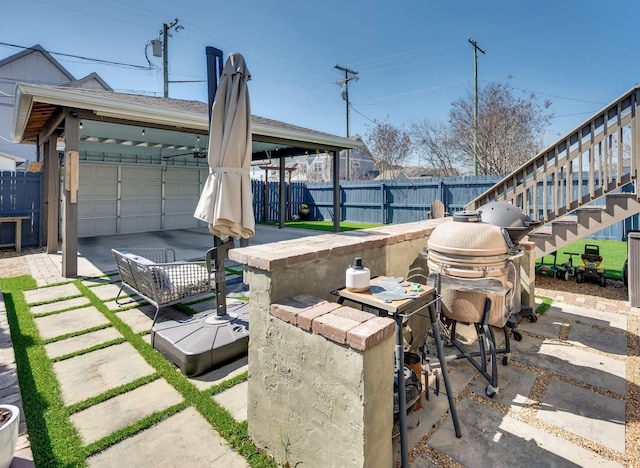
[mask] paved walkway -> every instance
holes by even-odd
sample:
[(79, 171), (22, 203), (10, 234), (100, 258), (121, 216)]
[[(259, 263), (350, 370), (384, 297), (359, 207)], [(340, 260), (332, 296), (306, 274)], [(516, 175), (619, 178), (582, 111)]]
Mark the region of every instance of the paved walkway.
[[(640, 366), (638, 359), (639, 313), (625, 304), (587, 299), (569, 294), (538, 290), (538, 294), (554, 298), (555, 302), (536, 324), (523, 321), (519, 327), (525, 338), (520, 342), (513, 342), (509, 366), (499, 366), (500, 390), (493, 400), (485, 395), (486, 382), (466, 360), (451, 361), (449, 368), (464, 438), (455, 439), (445, 396), (430, 394), (430, 400), (409, 416), (409, 443), (412, 468), (431, 466), (629, 466), (637, 464), (638, 405)], [(93, 443), (148, 416), (184, 402), (181, 394), (163, 377), (154, 377), (156, 371), (90, 302), (74, 284), (49, 285), (64, 282), (52, 256), (35, 252), (26, 257), (39, 288), (24, 294), (41, 336), (48, 341), (46, 351), (53, 364), (65, 405), (73, 405), (135, 381), (145, 381), (132, 390), (73, 413), (71, 419), (85, 444)], [(212, 466), (239, 467), (248, 465), (192, 406), (186, 406), (158, 423), (86, 459), (90, 466)], [(126, 324), (148, 342), (152, 310), (136, 302), (124, 310), (113, 301), (119, 288), (115, 278), (86, 279), (83, 284)], [(238, 421), (246, 420), (246, 381), (212, 397)], [(197, 390), (206, 390), (247, 370), (246, 357), (190, 381)], [(2, 385), (1, 395), (20, 404), (16, 380), (8, 371), (0, 374), (10, 385)], [(23, 434), (13, 466), (29, 466), (31, 455), (27, 436)], [(2, 362), (13, 368), (12, 348), (3, 331), (0, 347)], [(3, 304), (0, 308), (0, 326), (7, 328)], [(112, 341), (109, 346), (84, 353), (75, 354)], [(71, 354), (69, 358), (54, 360)]]

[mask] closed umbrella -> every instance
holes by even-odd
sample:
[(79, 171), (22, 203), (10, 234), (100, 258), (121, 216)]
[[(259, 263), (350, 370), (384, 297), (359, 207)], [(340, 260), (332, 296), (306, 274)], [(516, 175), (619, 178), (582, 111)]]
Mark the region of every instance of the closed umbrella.
[(222, 240), (232, 237), (236, 239), (253, 237), (255, 226), (250, 175), (252, 137), (250, 104), (247, 83), (250, 78), (243, 56), (238, 53), (231, 53), (225, 63), (212, 107), (208, 153), (209, 173), (194, 214), (195, 217), (208, 223), (210, 232)]

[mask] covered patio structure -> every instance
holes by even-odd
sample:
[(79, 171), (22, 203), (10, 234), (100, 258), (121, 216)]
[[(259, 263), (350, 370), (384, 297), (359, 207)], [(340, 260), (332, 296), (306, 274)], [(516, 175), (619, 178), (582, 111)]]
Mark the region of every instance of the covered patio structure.
[[(208, 105), (204, 102), (152, 97), (99, 90), (20, 83), (16, 90), (12, 139), (17, 142), (37, 144), (37, 160), (43, 163), (44, 177), (43, 197), (45, 204), (42, 239), (46, 239), (47, 253), (55, 253), (62, 238), (62, 276), (77, 277), (78, 238), (87, 235), (113, 234), (150, 231), (192, 226), (192, 215), (197, 199), (193, 200), (193, 194), (186, 196), (165, 197), (166, 184), (172, 170), (191, 174), (180, 183), (193, 191), (196, 184), (200, 189), (207, 171), (206, 152), (209, 132)], [(339, 178), (339, 151), (359, 147), (361, 143), (349, 139), (253, 115), (252, 120), (252, 161), (280, 160), (280, 180), (285, 181), (284, 158), (302, 155), (309, 151), (324, 152), (332, 154), (333, 194), (334, 213), (340, 213)], [(279, 184), (280, 228), (284, 227), (286, 208), (285, 184)], [(81, 213), (95, 212), (93, 230), (78, 232), (83, 220)], [(149, 185), (149, 194), (143, 194), (145, 173), (158, 173), (156, 186)], [(136, 201), (126, 200), (128, 189), (142, 193)], [(92, 200), (83, 200), (83, 188), (96, 192)], [(339, 232), (340, 219), (337, 214), (334, 218), (334, 231)], [(172, 206), (180, 205), (180, 214), (171, 215)], [(110, 195), (97, 194), (101, 188)], [(150, 210), (155, 213), (153, 217), (146, 216)], [(186, 169), (199, 169), (197, 174)]]

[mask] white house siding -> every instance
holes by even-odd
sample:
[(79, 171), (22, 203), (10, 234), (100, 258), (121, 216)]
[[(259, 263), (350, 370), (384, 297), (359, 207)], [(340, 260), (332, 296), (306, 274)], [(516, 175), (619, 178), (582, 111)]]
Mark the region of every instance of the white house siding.
[(82, 163), (80, 167), (80, 181), (78, 215), (78, 232), (80, 237), (155, 231), (169, 229), (193, 228), (199, 226), (199, 222), (193, 216), (201, 188), (200, 183), (202, 169), (171, 167), (169, 168), (138, 166)]
[(21, 82), (35, 83), (51, 85), (59, 85), (69, 83), (73, 77), (67, 75), (38, 50), (13, 60), (7, 61), (0, 66), (0, 76), (5, 77), (0, 82), (0, 136), (4, 137), (0, 141), (1, 150), (5, 152), (31, 160), (36, 160), (36, 145), (9, 143), (13, 122), (13, 108), (16, 83)]

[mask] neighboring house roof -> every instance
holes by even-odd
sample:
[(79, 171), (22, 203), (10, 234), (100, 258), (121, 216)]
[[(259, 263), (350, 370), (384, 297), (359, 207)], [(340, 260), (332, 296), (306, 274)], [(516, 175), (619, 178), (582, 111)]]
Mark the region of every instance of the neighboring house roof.
[[(114, 91), (97, 73), (93, 72), (83, 78), (73, 81), (65, 85), (71, 87), (83, 87), (89, 89), (101, 89), (110, 91)], [(91, 85), (95, 83), (94, 87)]]
[(5, 65), (12, 62), (16, 61), (28, 55), (35, 53), (40, 53), (43, 55), (71, 81), (75, 81), (77, 79), (64, 67), (41, 46), (37, 44), (31, 47), (26, 48), (22, 51), (15, 54), (4, 59), (0, 60), (0, 68)]

